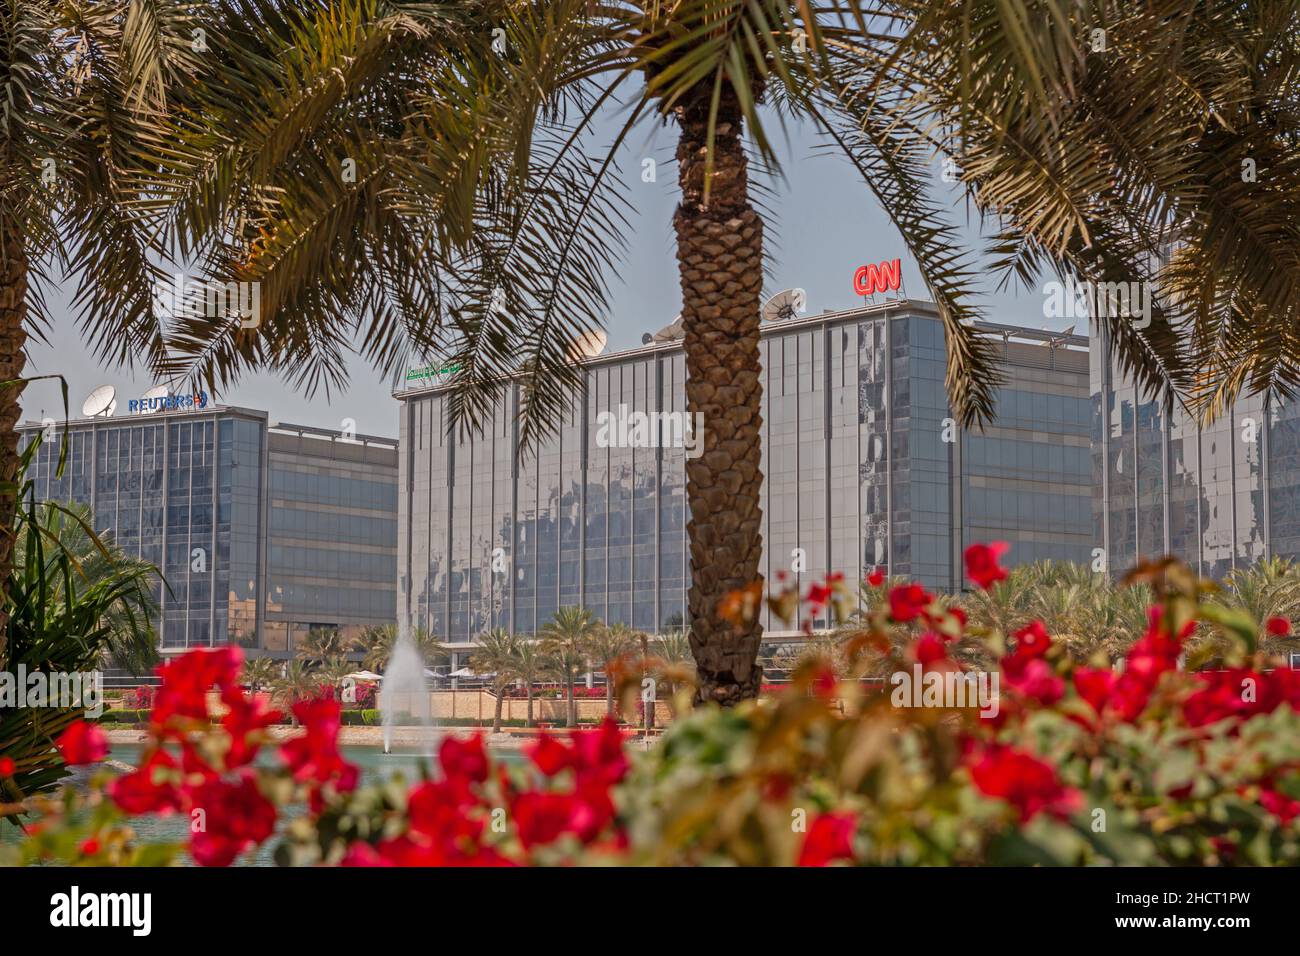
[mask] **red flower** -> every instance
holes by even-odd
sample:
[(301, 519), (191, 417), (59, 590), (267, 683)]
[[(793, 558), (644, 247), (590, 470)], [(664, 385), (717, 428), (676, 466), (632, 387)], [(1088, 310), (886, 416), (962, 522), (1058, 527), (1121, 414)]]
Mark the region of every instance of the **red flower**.
[(381, 867), (394, 865), (390, 861), (384, 858), (374, 846), (362, 840), (354, 840), (339, 863), (340, 867)]
[(180, 809), (180, 797), (174, 783), (176, 763), (162, 748), (154, 750), (138, 769), (115, 779), (109, 785), (109, 795), (120, 808), (128, 814), (167, 813)]
[(0, 777), (13, 777), (16, 771), (16, 765), (14, 760), (9, 757), (0, 757)]
[(56, 742), (65, 762), (69, 765), (77, 765), (94, 763), (106, 758), (109, 749), (107, 738), (103, 730), (93, 724), (83, 720), (78, 720), (69, 726)]
[(444, 738), (439, 751), (440, 764), (448, 777), (475, 783), (482, 783), (488, 779), (489, 770), (488, 759), (484, 746), (482, 733), (478, 732), (463, 741), (451, 736)]
[(100, 843), (96, 838), (90, 837), (80, 843), (79, 850), (80, 854), (84, 856), (92, 856), (98, 853), (100, 849)]
[(524, 792), (514, 800), (513, 814), (521, 841), (526, 849), (553, 842), (564, 834), (575, 830), (576, 799), (570, 794), (538, 792)]
[(245, 770), (235, 784), (218, 779), (205, 782), (187, 792), (190, 809), (201, 809), (203, 826), (191, 834), (190, 854), (202, 866), (227, 866), (250, 845), (260, 844), (273, 834), (277, 817), (274, 805), (262, 795), (252, 771)]
[(155, 728), (163, 728), (175, 717), (201, 721), (208, 720), (207, 693), (214, 686), (223, 692), (236, 687), (243, 660), (242, 651), (234, 645), (215, 649), (197, 649), (170, 660), (157, 669), (162, 682), (154, 699), (151, 723)]
[(1300, 801), (1270, 787), (1261, 789), (1259, 799), (1260, 805), (1274, 815), (1284, 826), (1300, 816)]
[(1010, 549), (1010, 545), (1004, 541), (996, 541), (989, 544), (973, 544), (964, 551), (964, 559), (967, 576), (982, 589), (987, 589), (995, 583), (1008, 578), (1008, 571), (998, 564), (998, 559)]
[(227, 710), (221, 721), (222, 726), (231, 735), (231, 746), (225, 757), (225, 767), (232, 769), (251, 763), (260, 749), (260, 731), (278, 722), (282, 715), (278, 710), (265, 710), (259, 700), (247, 696), (242, 689), (235, 687), (222, 694)]
[(1291, 632), (1291, 624), (1288, 619), (1281, 617), (1269, 617), (1266, 622), (1266, 629), (1269, 634), (1275, 636), (1288, 636)]
[(910, 621), (926, 613), (926, 610), (933, 601), (933, 596), (922, 587), (916, 584), (895, 586), (888, 594), (891, 616), (896, 622), (903, 623)]
[(881, 568), (877, 567), (868, 573), (867, 578), (868, 584), (872, 587), (879, 587), (884, 583), (885, 577), (885, 571)]
[(851, 813), (823, 813), (814, 819), (805, 837), (797, 863), (801, 867), (823, 867), (835, 860), (854, 860), (853, 839), (856, 829), (856, 818)]
[(1081, 796), (1078, 791), (1065, 787), (1051, 765), (1029, 754), (1001, 744), (993, 744), (980, 751), (973, 751), (974, 760), (969, 767), (972, 780), (977, 788), (986, 795), (1005, 800), (1017, 809), (1021, 821), (1026, 822), (1044, 810), (1056, 816), (1064, 816), (1081, 806)]
[(822, 699), (829, 700), (834, 698), (838, 684), (838, 680), (833, 668), (829, 666), (824, 666), (819, 668), (813, 677), (811, 685), (814, 695)]
[(552, 777), (572, 765), (573, 753), (562, 741), (543, 729), (528, 750), (529, 757), (541, 772), (548, 777)]
[(918, 639), (913, 646), (913, 651), (916, 661), (925, 667), (947, 658), (945, 642), (935, 634), (927, 632)]
[(1049, 706), (1060, 699), (1064, 692), (1064, 680), (1055, 674), (1048, 663), (1041, 659), (1035, 658), (1018, 668), (1014, 673), (1005, 671), (1008, 684), (1025, 696), (1032, 699), (1045, 706)]
[(1113, 690), (1117, 676), (1112, 669), (1077, 668), (1073, 675), (1073, 684), (1077, 692), (1100, 716)]

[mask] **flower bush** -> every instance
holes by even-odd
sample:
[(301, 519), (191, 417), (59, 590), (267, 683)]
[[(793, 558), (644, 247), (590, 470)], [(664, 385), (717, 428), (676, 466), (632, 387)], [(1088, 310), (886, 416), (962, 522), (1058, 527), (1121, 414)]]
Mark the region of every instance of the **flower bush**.
[[(239, 650), (195, 651), (163, 666), (140, 768), (59, 802), (38, 797), (23, 807), (39, 815), (17, 855), (20, 861), (160, 862), (180, 849), (136, 846), (129, 817), (145, 813), (183, 813), (206, 822), (189, 837), (188, 853), (199, 864), (225, 865), (277, 835), (276, 861), (285, 864), (396, 865), (709, 864), (1284, 864), (1300, 862), (1300, 676), (1265, 659), (1255, 648), (1256, 621), (1205, 598), (1214, 589), (1174, 562), (1162, 560), (1131, 573), (1155, 594), (1146, 629), (1118, 668), (1103, 660), (1075, 662), (1039, 621), (1008, 635), (969, 627), (964, 614), (913, 583), (890, 587), (842, 641), (847, 674), (812, 659), (795, 671), (790, 687), (773, 698), (684, 714), (690, 690), (680, 692), (677, 719), (654, 749), (629, 757), (615, 720), (561, 737), (545, 732), (528, 747), (526, 764), (494, 761), (480, 736), (444, 738), (435, 768), (419, 780), (363, 783), (338, 750), (339, 704), (327, 697), (294, 704), (302, 734), (280, 745), (272, 763), (256, 760), (277, 717), (238, 688)], [(844, 614), (854, 598), (842, 577), (832, 576), (801, 595), (785, 590), (764, 599), (780, 615), (802, 602)], [(1233, 648), (1223, 669), (1198, 673), (1185, 653), (1197, 628), (1220, 632)], [(945, 700), (942, 691), (971, 676), (971, 659), (993, 660), (996, 700)], [(99, 759), (104, 745), (91, 725), (75, 725), (60, 743), (70, 762)], [(967, 570), (980, 588), (1002, 581), (1001, 546), (970, 549)], [(858, 678), (879, 673), (919, 676), (936, 697), (909, 700), (893, 678), (882, 688)], [(756, 614), (761, 604), (748, 592), (730, 603), (735, 614)], [(629, 709), (640, 683), (631, 674), (619, 691)], [(867, 586), (885, 590), (885, 577), (875, 571)], [(208, 708), (209, 687), (219, 690), (220, 707)], [(307, 810), (289, 820), (285, 808), (300, 805)]]

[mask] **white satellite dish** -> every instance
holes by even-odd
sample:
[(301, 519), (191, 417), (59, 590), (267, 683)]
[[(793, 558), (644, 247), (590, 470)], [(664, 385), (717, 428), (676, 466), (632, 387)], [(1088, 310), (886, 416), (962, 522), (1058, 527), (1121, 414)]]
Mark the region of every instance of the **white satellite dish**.
[(807, 306), (806, 291), (798, 287), (777, 293), (767, 300), (762, 309), (762, 321), (767, 322), (783, 321), (788, 320), (805, 311)]
[(576, 361), (597, 356), (605, 349), (608, 341), (608, 335), (602, 330), (594, 330), (578, 337), (569, 347), (568, 356), (570, 360)]
[(170, 393), (170, 387), (166, 385), (158, 385), (151, 388), (144, 393), (143, 398), (145, 400), (163, 398), (167, 397)]
[(684, 333), (683, 316), (679, 313), (670, 324), (661, 329), (651, 336), (652, 341), (660, 343), (672, 341), (683, 337)]
[(101, 385), (93, 390), (83, 403), (82, 412), (85, 417), (107, 417), (112, 415), (116, 408), (115, 395), (115, 388), (110, 385)]

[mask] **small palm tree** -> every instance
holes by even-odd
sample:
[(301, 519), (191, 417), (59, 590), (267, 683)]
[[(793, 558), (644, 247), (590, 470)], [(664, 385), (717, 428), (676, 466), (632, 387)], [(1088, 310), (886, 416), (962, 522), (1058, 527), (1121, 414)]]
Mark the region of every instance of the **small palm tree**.
[(519, 635), (514, 644), (511, 671), (524, 687), (527, 702), (526, 725), (531, 727), (533, 723), (534, 685), (546, 677), (551, 671), (551, 664), (539, 640), (525, 635)]
[(576, 704), (574, 694), (574, 687), (577, 676), (587, 668), (590, 658), (590, 639), (600, 626), (590, 609), (578, 606), (567, 606), (559, 609), (552, 620), (541, 629), (542, 648), (549, 660), (551, 671), (564, 682), (567, 700), (566, 726), (573, 727), (577, 724)]
[(607, 714), (614, 714), (614, 678), (612, 672), (615, 668), (616, 663), (637, 645), (637, 635), (626, 624), (620, 623), (595, 627), (587, 641), (587, 649), (592, 660), (599, 664), (605, 676)]
[(282, 669), (281, 663), (269, 657), (259, 657), (246, 660), (243, 666), (243, 682), (248, 685), (250, 691), (255, 693), (272, 686), (281, 673)]
[(515, 637), (504, 629), (498, 628), (479, 635), (479, 647), (470, 655), (469, 666), (476, 674), (492, 674), (495, 699), (495, 708), (492, 733), (501, 733), (502, 711), (505, 689), (515, 677), (515, 666), (517, 654)]
[(295, 650), (297, 658), (305, 662), (322, 663), (328, 659), (345, 656), (349, 648), (338, 627), (319, 627), (311, 629), (299, 646)]
[(292, 705), (300, 701), (309, 700), (321, 696), (322, 690), (322, 681), (320, 673), (299, 660), (285, 662), (280, 676), (274, 680), (271, 685), (284, 710), (290, 713), (293, 727), (298, 725), (297, 717), (292, 715)]
[[(1257, 646), (1271, 656), (1281, 656), (1289, 660), (1289, 654), (1300, 647), (1295, 630), (1295, 622), (1300, 619), (1300, 565), (1288, 559), (1274, 557), (1234, 571), (1227, 577), (1223, 603), (1247, 611), (1258, 624)], [(1266, 629), (1267, 621), (1272, 618), (1280, 618), (1292, 623), (1291, 634), (1284, 636), (1273, 635)]]

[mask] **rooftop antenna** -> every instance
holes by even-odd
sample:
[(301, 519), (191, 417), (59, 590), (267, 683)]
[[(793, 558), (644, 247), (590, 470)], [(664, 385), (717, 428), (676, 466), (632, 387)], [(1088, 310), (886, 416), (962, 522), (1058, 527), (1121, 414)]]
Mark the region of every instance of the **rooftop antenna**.
[(762, 320), (766, 322), (787, 321), (806, 311), (807, 299), (805, 290), (801, 288), (786, 289), (775, 294), (766, 301), (762, 309)]
[(668, 342), (684, 337), (683, 315), (679, 313), (670, 324), (664, 327), (651, 336), (651, 341), (659, 343)]
[(598, 356), (604, 350), (608, 342), (608, 337), (606, 332), (602, 330), (594, 330), (585, 333), (578, 337), (570, 346), (568, 350), (568, 358), (572, 361), (580, 361)]
[(106, 384), (97, 387), (93, 390), (83, 403), (82, 410), (83, 416), (88, 418), (99, 417), (111, 417), (114, 413), (116, 408), (115, 387)]
[(167, 397), (170, 393), (170, 386), (166, 385), (158, 385), (151, 388), (144, 393), (143, 399), (147, 400)]

